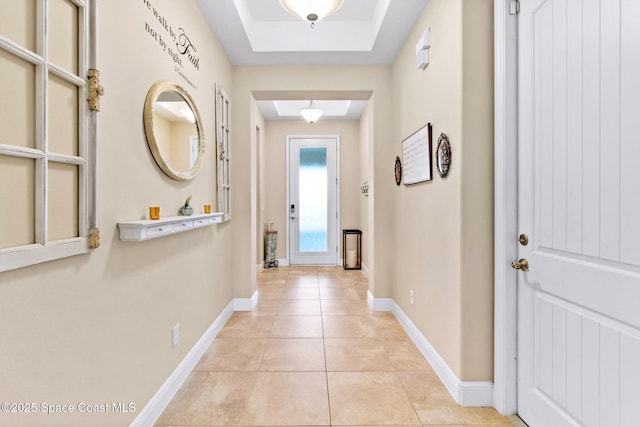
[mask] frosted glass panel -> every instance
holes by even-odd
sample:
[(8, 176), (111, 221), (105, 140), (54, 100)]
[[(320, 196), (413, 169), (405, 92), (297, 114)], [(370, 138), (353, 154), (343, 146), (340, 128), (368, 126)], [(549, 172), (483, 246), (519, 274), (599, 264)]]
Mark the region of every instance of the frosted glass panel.
[(78, 202), (79, 168), (77, 165), (49, 162), (49, 217), (48, 240), (52, 241), (76, 237), (78, 237)]
[(327, 252), (327, 231), (328, 227), (327, 208), (327, 148), (300, 148), (299, 173), (299, 252)]
[(0, 206), (0, 248), (4, 248), (35, 243), (35, 160), (32, 159), (0, 155)]

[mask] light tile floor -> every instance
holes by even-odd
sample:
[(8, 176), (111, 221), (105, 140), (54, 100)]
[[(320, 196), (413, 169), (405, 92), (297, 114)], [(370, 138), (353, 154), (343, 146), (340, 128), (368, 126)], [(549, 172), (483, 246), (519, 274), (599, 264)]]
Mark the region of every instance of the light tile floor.
[(466, 408), (458, 406), (392, 314), (371, 311), (366, 301), (367, 279), (358, 271), (346, 271), (338, 267), (280, 267), (267, 270), (258, 276), (258, 305), (252, 312), (237, 312), (229, 320), (159, 419), (156, 426), (284, 425), (311, 426), (464, 426), (485, 427), (510, 426), (511, 422), (491, 408)]

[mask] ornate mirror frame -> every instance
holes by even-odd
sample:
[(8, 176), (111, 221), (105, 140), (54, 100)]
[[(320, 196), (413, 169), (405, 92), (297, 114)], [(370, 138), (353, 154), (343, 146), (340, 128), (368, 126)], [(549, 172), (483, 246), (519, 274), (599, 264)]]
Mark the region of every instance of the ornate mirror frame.
[[(201, 116), (193, 100), (186, 90), (175, 83), (168, 81), (158, 81), (152, 85), (146, 97), (144, 107), (144, 126), (147, 142), (150, 150), (157, 164), (164, 173), (173, 179), (178, 180), (189, 180), (194, 178), (200, 170), (204, 161), (205, 141), (202, 124)], [(166, 92), (176, 92), (183, 98), (193, 113), (198, 134), (199, 141), (198, 156), (196, 162), (190, 170), (186, 171), (177, 170), (161, 154), (154, 129), (154, 104), (160, 95)]]

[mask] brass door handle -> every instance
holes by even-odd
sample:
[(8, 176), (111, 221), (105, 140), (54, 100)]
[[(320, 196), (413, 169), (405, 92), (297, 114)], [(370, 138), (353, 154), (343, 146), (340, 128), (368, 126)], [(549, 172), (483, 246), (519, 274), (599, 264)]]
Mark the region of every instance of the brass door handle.
[(514, 269), (519, 270), (525, 271), (529, 271), (529, 264), (527, 260), (528, 259), (522, 258), (517, 261), (512, 262), (511, 265)]

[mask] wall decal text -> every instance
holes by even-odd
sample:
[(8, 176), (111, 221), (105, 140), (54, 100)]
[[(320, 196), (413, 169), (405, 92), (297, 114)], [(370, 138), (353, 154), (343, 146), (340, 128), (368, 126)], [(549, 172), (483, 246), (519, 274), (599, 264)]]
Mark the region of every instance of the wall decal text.
[[(157, 43), (160, 48), (170, 56), (175, 65), (175, 70), (192, 88), (197, 89), (197, 87), (185, 74), (185, 63), (190, 63), (196, 70), (200, 71), (200, 58), (197, 53), (197, 49), (195, 45), (188, 35), (186, 30), (182, 26), (177, 28), (170, 24), (166, 16), (159, 12), (153, 5), (151, 0), (142, 0), (143, 4), (148, 10), (152, 19), (150, 23), (145, 21), (145, 30)], [(160, 29), (156, 26), (159, 25)]]

